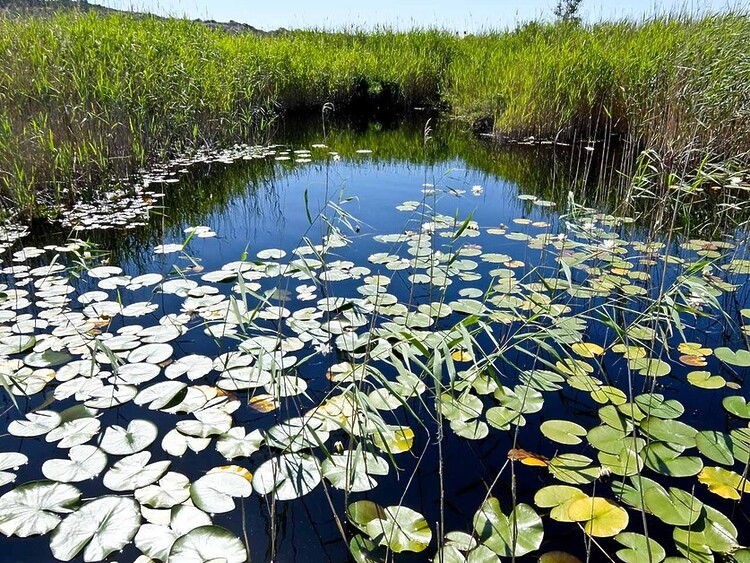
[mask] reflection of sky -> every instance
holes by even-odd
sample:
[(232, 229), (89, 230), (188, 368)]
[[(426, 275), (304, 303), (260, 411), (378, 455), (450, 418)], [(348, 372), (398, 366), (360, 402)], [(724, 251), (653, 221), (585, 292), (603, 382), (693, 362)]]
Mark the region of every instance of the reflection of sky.
[[(141, 0), (100, 0), (91, 2), (121, 9), (132, 9), (182, 17), (209, 19), (223, 21), (236, 20), (264, 29), (314, 27), (327, 28), (388, 26), (402, 28), (437, 26), (460, 31), (477, 32), (483, 30), (510, 27), (525, 21), (550, 18), (556, 0), (526, 0), (522, 2), (503, 0), (469, 0), (462, 2), (447, 0), (433, 0), (429, 2), (422, 0), (382, 0), (378, 2), (352, 2), (348, 0), (337, 0), (312, 3), (308, 1), (292, 0), (283, 3), (265, 2), (239, 2), (232, 0), (159, 0), (155, 3)], [(747, 1), (731, 2), (724, 0), (631, 0), (625, 3), (614, 0), (584, 0), (580, 11), (589, 20), (629, 17), (633, 18), (671, 11), (722, 10), (730, 6), (747, 6)]]

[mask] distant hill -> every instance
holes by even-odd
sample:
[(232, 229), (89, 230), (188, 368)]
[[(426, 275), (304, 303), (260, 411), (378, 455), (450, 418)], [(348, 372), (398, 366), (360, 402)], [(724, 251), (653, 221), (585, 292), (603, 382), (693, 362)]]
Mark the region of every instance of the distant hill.
[[(0, 16), (46, 15), (63, 10), (77, 10), (83, 12), (96, 12), (102, 14), (129, 13), (139, 16), (155, 17), (159, 19), (166, 19), (159, 16), (137, 12), (122, 11), (81, 0), (0, 0)], [(247, 24), (231, 20), (227, 22), (218, 22), (214, 20), (194, 20), (213, 29), (217, 29), (234, 34), (251, 33), (261, 35), (274, 35), (286, 32), (283, 28), (272, 31), (264, 31)]]

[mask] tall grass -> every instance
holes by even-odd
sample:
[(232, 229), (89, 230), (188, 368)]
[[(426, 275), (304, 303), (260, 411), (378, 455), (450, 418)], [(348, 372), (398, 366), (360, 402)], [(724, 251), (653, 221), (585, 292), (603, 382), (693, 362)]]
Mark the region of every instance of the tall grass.
[(447, 32), (428, 30), (330, 33), (318, 31), (295, 32), (272, 37), (232, 35), (188, 21), (68, 12), (44, 17), (0, 18), (0, 195), (5, 208), (36, 214), (86, 194), (105, 178), (194, 147), (257, 138), (278, 112), (319, 111), (323, 104), (331, 101), (338, 110), (379, 108), (385, 111), (423, 106), (450, 106), (455, 114), (470, 118), (493, 116), (497, 130), (511, 136), (530, 135), (573, 139), (625, 134), (637, 147), (656, 149), (666, 163), (744, 155), (750, 150), (750, 65), (750, 19), (742, 13), (700, 17), (673, 16), (636, 23), (627, 21), (586, 25), (532, 23), (510, 32), (496, 32), (460, 39)]

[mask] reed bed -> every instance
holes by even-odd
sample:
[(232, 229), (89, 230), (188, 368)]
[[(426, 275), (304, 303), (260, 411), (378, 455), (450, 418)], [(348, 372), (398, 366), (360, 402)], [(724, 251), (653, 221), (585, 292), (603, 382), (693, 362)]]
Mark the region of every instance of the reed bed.
[(42, 17), (0, 18), (0, 197), (6, 211), (37, 216), (94, 191), (107, 179), (123, 175), (138, 167), (194, 148), (243, 140), (262, 140), (270, 122), (282, 112), (320, 112), (323, 105), (331, 101), (339, 114), (359, 110), (404, 111), (420, 106), (446, 109), (468, 120), (492, 116), (496, 130), (514, 138), (530, 135), (561, 139), (605, 139), (614, 134), (628, 138), (636, 148), (655, 150), (665, 165), (686, 167), (688, 162), (747, 156), (750, 146), (750, 19), (743, 13), (701, 16), (675, 15), (638, 22), (622, 21), (587, 25), (530, 23), (515, 30), (460, 38), (436, 29), (399, 32), (385, 29), (347, 32), (301, 31), (272, 36), (232, 35), (194, 22), (115, 14), (60, 12)]

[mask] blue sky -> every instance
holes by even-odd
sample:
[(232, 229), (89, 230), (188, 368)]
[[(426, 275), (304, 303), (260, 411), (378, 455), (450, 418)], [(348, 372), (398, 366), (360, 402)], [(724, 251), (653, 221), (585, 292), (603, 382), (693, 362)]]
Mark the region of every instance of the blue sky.
[[(478, 32), (483, 29), (513, 27), (519, 22), (550, 17), (556, 0), (371, 0), (366, 2), (354, 0), (311, 1), (295, 0), (272, 1), (190, 0), (160, 0), (149, 2), (138, 0), (90, 0), (92, 2), (120, 9), (131, 9), (181, 17), (241, 21), (263, 29), (312, 27), (325, 28), (340, 28), (354, 25), (368, 27), (383, 25), (399, 28), (422, 27), (439, 27), (462, 31)], [(730, 7), (748, 7), (750, 0), (583, 0), (582, 13), (587, 20), (611, 19), (624, 17), (636, 18), (677, 9), (693, 12), (701, 10), (720, 11)]]

